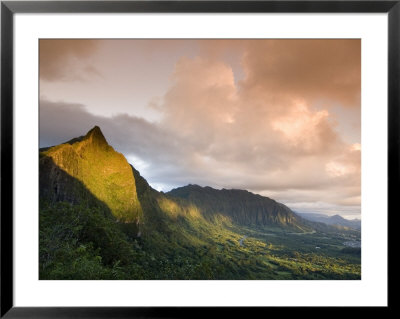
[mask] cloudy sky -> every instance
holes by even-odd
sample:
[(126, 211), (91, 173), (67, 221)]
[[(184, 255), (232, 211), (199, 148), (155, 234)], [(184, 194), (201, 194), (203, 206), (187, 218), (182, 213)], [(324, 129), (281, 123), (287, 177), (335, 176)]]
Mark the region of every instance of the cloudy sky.
[(40, 40), (40, 147), (51, 146), (84, 134), (95, 125), (99, 125), (109, 143), (135, 166), (154, 188), (164, 191), (191, 183), (218, 188), (241, 188), (273, 198), (286, 204), (295, 211), (339, 214), (348, 218), (359, 218), (361, 211), (361, 156), (361, 40)]

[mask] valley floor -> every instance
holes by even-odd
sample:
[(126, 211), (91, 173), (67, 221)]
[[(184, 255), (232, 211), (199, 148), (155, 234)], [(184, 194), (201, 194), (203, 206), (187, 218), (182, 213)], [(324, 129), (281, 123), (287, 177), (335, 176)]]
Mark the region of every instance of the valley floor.
[(351, 233), (332, 233), (310, 232), (298, 233), (274, 227), (240, 227), (221, 217), (210, 221), (205, 219), (179, 216), (162, 224), (164, 228), (148, 230), (140, 239), (132, 236), (117, 223), (112, 222), (99, 211), (62, 203), (41, 205), (40, 218), (40, 279), (198, 279), (227, 280), (233, 279), (282, 280), (361, 279), (361, 249), (356, 247), (346, 247), (346, 242), (359, 242), (359, 236)]

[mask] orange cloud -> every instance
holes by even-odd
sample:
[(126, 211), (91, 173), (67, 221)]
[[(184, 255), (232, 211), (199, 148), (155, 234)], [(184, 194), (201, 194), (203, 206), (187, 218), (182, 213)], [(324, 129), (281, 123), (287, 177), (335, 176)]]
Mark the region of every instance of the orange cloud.
[(338, 137), (331, 124), (329, 121), (329, 113), (327, 110), (313, 111), (303, 102), (295, 102), (288, 113), (273, 120), (271, 124), (274, 129), (281, 132), (284, 136), (287, 144), (295, 149), (308, 153), (312, 153), (325, 152), (334, 146), (339, 142)]
[(361, 94), (361, 40), (344, 39), (338, 40), (318, 40), (293, 39), (289, 40), (279, 40), (255, 41), (250, 43), (243, 60), (244, 65), (247, 71), (247, 77), (243, 84), (249, 90), (254, 91), (261, 95), (265, 93), (283, 96), (291, 98), (296, 97), (309, 101), (320, 100), (336, 103), (350, 107), (359, 107)]

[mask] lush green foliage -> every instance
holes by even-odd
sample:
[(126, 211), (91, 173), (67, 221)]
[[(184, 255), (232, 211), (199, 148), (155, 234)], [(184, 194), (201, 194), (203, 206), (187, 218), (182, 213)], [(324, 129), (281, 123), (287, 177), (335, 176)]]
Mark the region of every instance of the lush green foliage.
[[(186, 216), (180, 215), (165, 218), (162, 223), (165, 228), (159, 229), (149, 224), (141, 238), (127, 236), (127, 224), (119, 224), (99, 209), (65, 203), (41, 204), (40, 217), (40, 279), (47, 279), (360, 279), (360, 255), (348, 254), (342, 243), (347, 237), (338, 234), (336, 238), (319, 233), (299, 235), (295, 233), (288, 233), (278, 228), (261, 229), (240, 227), (233, 224), (223, 215), (216, 216), (213, 222), (187, 212)], [(246, 233), (248, 237), (240, 243)], [(316, 250), (316, 244), (320, 245), (320, 250)]]

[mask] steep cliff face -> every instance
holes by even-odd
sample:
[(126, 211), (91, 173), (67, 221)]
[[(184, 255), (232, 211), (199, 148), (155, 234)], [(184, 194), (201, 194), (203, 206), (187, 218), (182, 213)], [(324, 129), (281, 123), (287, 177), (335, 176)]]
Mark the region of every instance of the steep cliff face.
[(245, 190), (225, 189), (219, 190), (208, 187), (201, 187), (197, 185), (189, 185), (187, 186), (174, 189), (166, 194), (176, 198), (181, 198), (199, 208), (205, 216), (211, 216), (217, 213), (225, 215), (235, 222), (244, 225), (257, 225), (264, 226), (268, 225), (291, 226), (303, 229), (305, 228), (299, 217), (292, 212), (288, 207), (269, 198), (254, 194)]
[(57, 146), (52, 147), (40, 152), (39, 166), (40, 192), (41, 197), (55, 201), (67, 201), (73, 203), (89, 200), (88, 192), (108, 207), (117, 220), (124, 222), (133, 222), (140, 223), (143, 215), (142, 209), (137, 195), (135, 179), (131, 167), (123, 155), (117, 152), (108, 144), (99, 127), (95, 126), (86, 135)]

